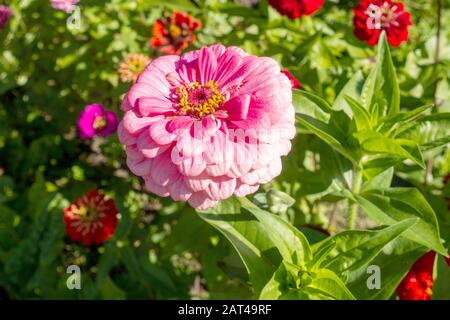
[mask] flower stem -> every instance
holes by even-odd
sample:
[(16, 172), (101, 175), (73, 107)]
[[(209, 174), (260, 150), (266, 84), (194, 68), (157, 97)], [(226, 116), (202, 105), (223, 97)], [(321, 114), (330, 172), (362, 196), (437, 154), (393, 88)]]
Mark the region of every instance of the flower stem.
[[(358, 167), (355, 171), (354, 177), (352, 185), (352, 193), (355, 194), (359, 193), (361, 189), (362, 185), (363, 176), (363, 172), (362, 168)], [(354, 229), (355, 227), (357, 215), (358, 205), (355, 203), (351, 203), (349, 199), (349, 203), (348, 224), (348, 228), (350, 229)]]

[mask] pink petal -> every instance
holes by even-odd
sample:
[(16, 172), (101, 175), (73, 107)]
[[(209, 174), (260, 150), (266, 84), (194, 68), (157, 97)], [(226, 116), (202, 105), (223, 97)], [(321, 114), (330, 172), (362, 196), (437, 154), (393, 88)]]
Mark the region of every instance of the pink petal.
[(175, 165), (171, 161), (169, 152), (166, 152), (153, 160), (153, 164), (151, 172), (152, 181), (163, 186), (174, 183), (178, 179), (180, 175)]
[(259, 144), (249, 146), (253, 156), (253, 163), (252, 168), (255, 169), (266, 168), (267, 166), (274, 157), (278, 157), (278, 154), (274, 153), (274, 148), (271, 144), (261, 143), (257, 143)]
[(246, 184), (252, 185), (268, 183), (271, 179), (272, 178), (270, 174), (266, 168), (265, 168), (255, 170), (253, 169), (245, 175), (241, 177), (241, 181)]
[(198, 176), (204, 171), (206, 167), (206, 163), (201, 156), (196, 156), (198, 157), (190, 157), (182, 160), (180, 163), (176, 163), (177, 166), (181, 174), (188, 177), (194, 177)]
[(241, 183), (238, 183), (236, 188), (233, 194), (239, 197), (244, 197), (250, 194), (252, 194), (256, 192), (259, 188), (259, 185), (255, 185), (253, 186)]
[(176, 147), (176, 151), (182, 154), (182, 157), (185, 158), (196, 157), (201, 156), (206, 147), (205, 146), (205, 141), (201, 139), (197, 139), (192, 136), (189, 132), (186, 132), (186, 133), (178, 137), (178, 139)]
[(193, 195), (189, 198), (188, 202), (191, 206), (199, 210), (205, 210), (209, 208), (214, 207), (217, 203), (219, 201), (215, 201), (209, 198), (205, 192), (198, 192), (198, 193), (191, 194)]
[(233, 143), (229, 141), (223, 132), (217, 131), (216, 136), (212, 137), (211, 136), (212, 142), (207, 143), (206, 148), (204, 154), (204, 158), (207, 164), (206, 171), (209, 174), (213, 176), (218, 176), (225, 175), (231, 167), (234, 156)]
[(291, 144), (290, 140), (286, 139), (281, 139), (280, 141), (279, 139), (278, 146), (279, 154), (280, 156), (284, 156), (288, 154), (290, 152), (291, 148)]
[(139, 133), (139, 131), (148, 127), (152, 124), (152, 123), (160, 121), (165, 118), (163, 116), (149, 117), (138, 117), (135, 113), (134, 111), (129, 111), (125, 113), (123, 120), (123, 124), (124, 128), (129, 134), (133, 135)]
[(176, 135), (173, 134), (167, 131), (166, 127), (167, 123), (167, 120), (161, 120), (151, 124), (149, 128), (149, 132), (152, 139), (157, 143), (162, 145), (166, 145), (170, 143), (176, 139)]
[(149, 177), (145, 177), (144, 179), (145, 183), (145, 187), (151, 192), (161, 197), (166, 197), (170, 194), (167, 187), (162, 186), (156, 183)]
[(271, 177), (270, 179), (272, 179), (280, 175), (282, 170), (282, 165), (281, 158), (279, 157), (274, 157), (274, 158), (270, 163), (268, 169), (269, 172)]
[(119, 124), (118, 129), (118, 136), (119, 140), (122, 144), (127, 145), (135, 144), (135, 137), (128, 133), (127, 130), (125, 130), (123, 121), (122, 120)]
[(232, 196), (234, 192), (236, 185), (236, 179), (232, 178), (218, 178), (217, 180), (215, 179), (209, 184), (207, 190), (206, 188), (206, 192), (211, 199), (216, 200), (221, 200), (226, 199)]
[(185, 182), (188, 187), (194, 192), (196, 192), (205, 191), (210, 183), (211, 183), (211, 179), (205, 174), (203, 174), (197, 177), (185, 177)]
[(176, 201), (186, 201), (190, 198), (192, 194), (192, 190), (186, 185), (184, 177), (180, 176), (178, 180), (168, 186), (172, 199)]
[(214, 79), (215, 72), (217, 68), (217, 58), (213, 49), (206, 47), (202, 49), (201, 48), (198, 60), (198, 64), (200, 79), (200, 83), (204, 84), (209, 81)]
[(148, 131), (143, 131), (139, 136), (137, 140), (137, 146), (138, 148), (145, 157), (150, 158), (154, 158), (161, 154), (168, 149), (171, 145), (172, 144), (162, 145), (158, 144), (154, 141), (151, 138)]
[(225, 53), (218, 59), (218, 67), (216, 73), (215, 80), (219, 83), (219, 87), (223, 89), (230, 85), (230, 76), (234, 74), (237, 70), (242, 60), (242, 58), (237, 55), (231, 50), (227, 49)]
[(224, 109), (227, 110), (230, 119), (235, 120), (242, 120), (247, 118), (248, 113), (250, 105), (251, 98), (250, 95), (240, 95), (242, 96), (237, 96), (228, 101), (224, 106)]
[(230, 169), (227, 173), (227, 176), (231, 177), (236, 178), (240, 177), (248, 173), (251, 168), (253, 164), (253, 158), (251, 152), (246, 144), (237, 143), (233, 143), (232, 147), (233, 149), (234, 161), (232, 161)]
[(151, 169), (152, 161), (149, 159), (135, 160), (129, 157), (127, 159), (127, 164), (130, 169), (134, 175), (139, 176), (145, 176), (149, 174)]
[(130, 111), (128, 110), (132, 109), (132, 105), (129, 102), (128, 96), (126, 95), (125, 95), (122, 101), (121, 106), (121, 110), (125, 112)]
[(164, 96), (152, 96), (148, 97), (141, 97), (136, 100), (136, 106), (142, 116), (152, 116), (164, 114), (164, 115), (173, 114), (174, 110), (173, 107), (173, 103)]

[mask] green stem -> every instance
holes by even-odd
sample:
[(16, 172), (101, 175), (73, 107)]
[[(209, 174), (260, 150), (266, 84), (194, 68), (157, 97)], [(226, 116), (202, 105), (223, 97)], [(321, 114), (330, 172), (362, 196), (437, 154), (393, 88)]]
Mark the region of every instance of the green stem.
[[(356, 168), (352, 185), (352, 193), (355, 194), (359, 193), (361, 189), (362, 185), (363, 177), (363, 172), (362, 168), (358, 167), (359, 168)], [(358, 205), (355, 203), (351, 203), (350, 201), (352, 200), (349, 200), (349, 205), (348, 222), (348, 228), (350, 229), (354, 229), (355, 227), (356, 222)]]

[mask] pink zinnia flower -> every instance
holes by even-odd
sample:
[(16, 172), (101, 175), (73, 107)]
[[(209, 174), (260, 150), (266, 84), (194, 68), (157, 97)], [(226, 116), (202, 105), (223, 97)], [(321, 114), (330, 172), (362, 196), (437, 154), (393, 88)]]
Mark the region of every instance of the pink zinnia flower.
[(280, 72), (280, 67), (272, 58), (250, 56), (239, 48), (215, 45), (179, 56), (171, 55), (154, 59), (141, 74), (124, 99), (122, 107), (125, 112), (123, 121), (119, 124), (118, 133), (120, 141), (126, 145), (127, 163), (133, 173), (142, 177), (148, 190), (162, 197), (170, 196), (176, 201), (188, 201), (190, 205), (201, 210), (214, 206), (218, 201), (233, 196), (244, 196), (256, 191), (260, 184), (267, 183), (280, 174), (282, 166), (280, 157), (289, 153), (295, 132), (295, 112), (292, 103), (292, 86), (288, 78)]
[(72, 6), (78, 3), (80, 1), (78, 0), (51, 0), (51, 6), (55, 9), (62, 10), (66, 12), (69, 12)]
[(3, 29), (8, 22), (10, 16), (12, 15), (12, 11), (9, 7), (4, 5), (0, 5), (0, 31)]
[(112, 111), (106, 110), (102, 105), (96, 104), (92, 104), (85, 107), (78, 120), (78, 127), (81, 139), (89, 139), (93, 138), (96, 134), (100, 135), (104, 137), (110, 134), (115, 132), (117, 130), (118, 122), (117, 115)]

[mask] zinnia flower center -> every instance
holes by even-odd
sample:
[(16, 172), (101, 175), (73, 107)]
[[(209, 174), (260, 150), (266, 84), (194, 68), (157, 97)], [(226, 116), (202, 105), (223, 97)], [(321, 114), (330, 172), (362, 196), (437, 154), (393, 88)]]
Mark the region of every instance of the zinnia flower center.
[(106, 120), (104, 116), (96, 116), (93, 123), (93, 127), (96, 131), (100, 131), (104, 129), (106, 126), (107, 125)]
[(171, 25), (169, 29), (170, 34), (172, 38), (176, 39), (177, 38), (181, 35), (182, 31), (181, 28), (176, 25)]
[(212, 114), (219, 109), (225, 100), (225, 98), (218, 88), (218, 82), (210, 81), (203, 85), (196, 82), (188, 84), (183, 87), (178, 87), (176, 90), (176, 94), (178, 98), (178, 113), (182, 115), (188, 115), (200, 119), (208, 115)]
[(150, 61), (150, 59), (146, 55), (140, 54), (129, 54), (119, 63), (118, 72), (120, 77), (123, 82), (131, 82), (136, 80), (141, 72), (143, 71)]
[(366, 14), (371, 18), (375, 19), (375, 24), (373, 27), (376, 29), (386, 28), (391, 25), (398, 25), (398, 22), (396, 20), (400, 14), (396, 13), (397, 6), (395, 5), (391, 7), (388, 2), (384, 2), (382, 6), (380, 7), (376, 5), (372, 4), (367, 8)]
[(87, 222), (91, 222), (97, 219), (97, 212), (93, 206), (81, 206), (78, 211), (78, 213), (82, 220)]

